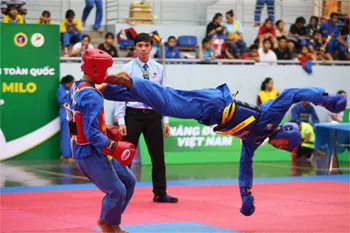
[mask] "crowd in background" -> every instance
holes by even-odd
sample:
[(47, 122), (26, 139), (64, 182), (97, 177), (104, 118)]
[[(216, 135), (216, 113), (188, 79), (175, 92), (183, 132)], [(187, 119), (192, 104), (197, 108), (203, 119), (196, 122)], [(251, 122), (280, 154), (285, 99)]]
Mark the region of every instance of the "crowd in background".
[[(280, 60), (292, 60), (297, 58), (323, 61), (338, 60), (350, 60), (349, 47), (349, 16), (336, 13), (331, 14), (329, 20), (313, 16), (308, 21), (303, 17), (298, 17), (288, 30), (282, 18), (274, 22), (274, 0), (270, 1), (258, 1), (255, 13), (255, 27), (259, 27), (258, 33), (253, 44), (247, 45), (244, 36), (243, 26), (241, 22), (235, 19), (234, 11), (230, 10), (224, 14), (216, 13), (206, 29), (206, 36), (198, 43), (191, 45), (195, 56), (190, 56), (186, 53), (182, 53), (183, 48), (175, 36), (169, 36), (165, 48), (161, 47), (158, 40), (154, 40), (154, 57), (160, 57), (165, 49), (165, 58), (196, 58), (204, 60), (215, 59), (248, 59), (257, 62), (264, 62)], [(90, 12), (93, 7), (94, 1), (86, 1), (81, 20), (75, 17), (75, 12), (71, 9), (66, 11), (65, 18), (61, 20), (60, 28), (63, 56), (80, 56), (84, 50), (93, 47), (90, 36), (84, 34), (82, 28), (85, 24)], [(1, 8), (4, 23), (25, 23), (24, 17), (27, 13), (25, 1), (2, 1)], [(106, 33), (104, 42), (97, 47), (109, 53), (114, 57), (119, 57), (115, 35), (111, 33)], [(101, 32), (102, 6), (100, 1), (95, 1), (96, 9), (96, 16), (93, 30)], [(50, 12), (45, 10), (36, 20), (36, 24), (52, 24)], [(269, 17), (260, 25), (261, 8), (266, 3)], [(129, 50), (132, 45), (123, 47), (120, 43), (119, 50)], [(126, 56), (134, 57), (134, 53), (130, 52)]]

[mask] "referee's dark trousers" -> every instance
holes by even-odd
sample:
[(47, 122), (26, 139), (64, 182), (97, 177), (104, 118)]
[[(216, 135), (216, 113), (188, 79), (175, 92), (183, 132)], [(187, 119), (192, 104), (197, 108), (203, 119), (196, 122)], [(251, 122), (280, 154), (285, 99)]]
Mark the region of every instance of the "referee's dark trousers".
[(163, 132), (162, 115), (157, 112), (153, 110), (147, 109), (139, 109), (127, 107), (126, 110), (126, 117), (125, 115), (127, 135), (122, 139), (125, 141), (131, 142), (137, 147), (141, 133), (143, 133), (145, 141), (147, 145), (148, 150), (151, 157), (152, 165), (152, 171), (153, 193), (157, 196), (162, 196), (166, 194), (166, 171), (164, 157), (164, 139)]

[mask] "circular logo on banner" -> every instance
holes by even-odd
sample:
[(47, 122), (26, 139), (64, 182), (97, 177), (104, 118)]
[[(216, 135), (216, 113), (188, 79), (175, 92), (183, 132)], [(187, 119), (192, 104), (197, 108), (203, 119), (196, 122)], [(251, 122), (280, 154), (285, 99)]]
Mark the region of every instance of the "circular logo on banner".
[(41, 47), (44, 43), (45, 42), (44, 37), (41, 33), (34, 33), (31, 38), (31, 42), (34, 47)]
[(19, 47), (23, 47), (27, 44), (28, 40), (28, 39), (25, 33), (19, 32), (21, 33), (17, 33), (14, 37), (14, 43)]

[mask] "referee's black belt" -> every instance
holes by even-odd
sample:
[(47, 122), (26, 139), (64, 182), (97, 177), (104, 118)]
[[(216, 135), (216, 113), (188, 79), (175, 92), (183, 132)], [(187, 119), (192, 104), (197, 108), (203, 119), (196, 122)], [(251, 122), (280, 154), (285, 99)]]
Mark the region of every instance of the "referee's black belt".
[(148, 114), (146, 113), (152, 113), (157, 112), (152, 109), (142, 109), (127, 107), (126, 110), (128, 111), (142, 113)]

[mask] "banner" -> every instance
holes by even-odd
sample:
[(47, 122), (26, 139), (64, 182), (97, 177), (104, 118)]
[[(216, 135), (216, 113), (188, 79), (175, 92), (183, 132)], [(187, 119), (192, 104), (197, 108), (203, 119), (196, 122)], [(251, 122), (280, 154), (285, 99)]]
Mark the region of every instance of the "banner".
[[(217, 163), (236, 162), (240, 160), (241, 144), (241, 140), (235, 137), (218, 135), (214, 133), (211, 127), (199, 124), (196, 120), (186, 120), (174, 118), (170, 118), (171, 136), (165, 138), (165, 159), (167, 164), (179, 164), (202, 163)], [(288, 161), (292, 159), (290, 153), (276, 149), (268, 144), (258, 148), (253, 161)], [(141, 160), (142, 164), (152, 164), (148, 152), (147, 147), (143, 138), (140, 139)]]
[(56, 101), (56, 92), (59, 82), (59, 49), (60, 37), (58, 25), (4, 24), (0, 23), (0, 82), (1, 86), (0, 95), (0, 160), (8, 159), (15, 157), (19, 159), (46, 159), (59, 157), (59, 128), (58, 107)]

